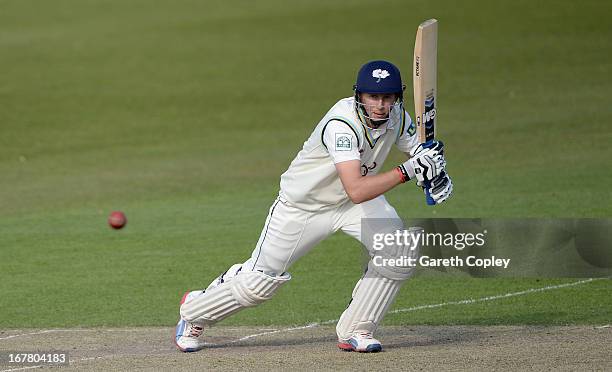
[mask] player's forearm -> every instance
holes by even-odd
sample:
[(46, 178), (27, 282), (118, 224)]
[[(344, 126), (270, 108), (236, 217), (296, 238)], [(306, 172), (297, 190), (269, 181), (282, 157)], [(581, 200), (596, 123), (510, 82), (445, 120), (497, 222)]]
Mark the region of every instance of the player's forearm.
[(378, 196), (383, 194), (399, 184), (402, 183), (402, 178), (396, 169), (377, 175), (360, 177), (344, 184), (345, 190), (353, 203), (358, 204), (375, 198)]

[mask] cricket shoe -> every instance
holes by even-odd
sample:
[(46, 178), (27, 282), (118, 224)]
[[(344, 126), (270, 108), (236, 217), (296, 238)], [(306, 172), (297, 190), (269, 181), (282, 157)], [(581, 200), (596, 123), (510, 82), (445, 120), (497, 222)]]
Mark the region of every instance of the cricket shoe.
[[(189, 322), (181, 318), (176, 326), (175, 343), (179, 350), (183, 352), (193, 352), (201, 350), (205, 345), (205, 343), (201, 337), (203, 332), (203, 327), (199, 325)], [(186, 292), (182, 298), (180, 303), (181, 305), (204, 293), (204, 291), (198, 291)]]
[(346, 351), (353, 351), (369, 353), (370, 352), (378, 352), (382, 351), (382, 346), (380, 342), (376, 339), (372, 337), (371, 333), (356, 333), (350, 338), (346, 341), (341, 340), (338, 342), (338, 346), (341, 350)]

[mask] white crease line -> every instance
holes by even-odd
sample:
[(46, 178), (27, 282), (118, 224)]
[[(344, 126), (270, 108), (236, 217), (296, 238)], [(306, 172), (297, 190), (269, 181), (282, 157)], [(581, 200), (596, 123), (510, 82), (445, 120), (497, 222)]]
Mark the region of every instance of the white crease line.
[(29, 333), (17, 334), (4, 337), (0, 337), (0, 341), (6, 340), (18, 337), (43, 334), (49, 333), (64, 332), (130, 332), (142, 330), (140, 328), (126, 329), (73, 329), (69, 328), (67, 329), (53, 329), (45, 330), (34, 332)]
[[(461, 305), (489, 301), (523, 295), (538, 292), (540, 292), (568, 287), (574, 286), (598, 280), (611, 279), (608, 277), (603, 278), (591, 278), (575, 282), (567, 283), (556, 285), (530, 289), (522, 291), (493, 296), (489, 296), (476, 299), (469, 299), (458, 301), (454, 301), (429, 305), (424, 305), (390, 311), (389, 314), (393, 314), (407, 312), (453, 305)], [(318, 326), (336, 323), (340, 319), (333, 319), (317, 323), (313, 323), (303, 326), (283, 329), (259, 333), (242, 337), (242, 338), (229, 342), (229, 344), (240, 342), (256, 337), (292, 331), (318, 327)], [(208, 344), (212, 346), (219, 346), (215, 344)]]
[(44, 331), (40, 331), (29, 333), (20, 334), (12, 335), (5, 337), (0, 337), (0, 340), (5, 340), (18, 337), (33, 335), (37, 335), (42, 334), (54, 332), (60, 330), (42, 330)]
[[(453, 301), (437, 304), (416, 306), (414, 307), (394, 310), (389, 312), (391, 314), (414, 311), (453, 305), (474, 304), (472, 303), (491, 301), (533, 293), (569, 287), (604, 279), (611, 279), (608, 277), (603, 278), (592, 278), (574, 282), (538, 288), (533, 288), (522, 291), (493, 296), (489, 296), (476, 299), (469, 299), (458, 301)], [(339, 318), (318, 323), (313, 323), (303, 326), (274, 330), (245, 336), (239, 339), (231, 341), (225, 344), (231, 344), (262, 336), (312, 328), (337, 322)], [(70, 331), (77, 331), (75, 330), (64, 329), (60, 330), (49, 330), (19, 335), (15, 335), (2, 338), (0, 340), (28, 335), (35, 335), (53, 332)], [(13, 369), (3, 370), (1, 372), (7, 372), (34, 369), (43, 367), (46, 365), (37, 365)], [(114, 355), (103, 356), (82, 358), (72, 362), (77, 362), (102, 359), (114, 357)], [(220, 346), (224, 344), (207, 343), (206, 346)]]
[(473, 303), (490, 301), (523, 295), (537, 292), (541, 292), (556, 289), (564, 288), (579, 285), (597, 280), (608, 279), (610, 278), (591, 278), (575, 282), (537, 288), (533, 288), (522, 291), (509, 293), (501, 295), (489, 296), (476, 299), (469, 299), (458, 301), (452, 301), (444, 303), (418, 306), (410, 308), (400, 309), (390, 311), (389, 314), (393, 314), (440, 307), (454, 305), (473, 304)]
[(0, 371), (1, 372), (19, 371), (24, 370), (41, 368), (45, 366), (43, 365), (37, 365), (35, 366), (30, 366), (18, 368), (3, 370)]
[[(273, 334), (298, 330), (308, 329), (309, 328), (313, 328), (323, 324), (327, 324), (329, 321), (325, 322), (319, 323), (313, 323), (303, 326), (291, 328), (274, 330), (272, 331), (264, 332), (250, 335), (242, 337), (242, 338), (229, 342), (230, 344), (232, 343), (236, 343), (242, 341), (249, 340), (247, 339), (258, 337), (260, 336)], [(330, 322), (335, 322), (336, 320), (332, 321)]]
[(21, 334), (17, 334), (4, 337), (0, 337), (0, 341), (1, 341), (18, 337), (19, 337), (44, 334), (48, 333), (63, 332), (73, 332), (88, 331), (84, 329), (51, 329), (49, 330), (45, 330), (34, 332)]
[[(45, 367), (62, 367), (66, 365), (44, 364), (46, 365), (39, 365), (29, 366), (11, 369), (4, 370), (0, 370), (0, 372), (5, 372), (18, 371), (31, 369), (35, 369)], [(105, 356), (101, 356), (91, 357), (82, 358), (75, 360), (70, 360), (68, 365), (72, 365), (72, 363), (77, 363), (79, 362), (92, 360), (103, 359), (107, 358), (114, 357), (114, 355), (109, 355)]]
[[(458, 301), (452, 301), (438, 304), (424, 305), (408, 308), (393, 310), (388, 313), (393, 314), (447, 306), (454, 305), (462, 305), (490, 301), (517, 296), (533, 293), (569, 287), (600, 280), (610, 279), (610, 277), (604, 277), (602, 278), (591, 278), (574, 282), (537, 288), (533, 288), (522, 291), (503, 294), (504, 295), (489, 296), (476, 299), (469, 299)], [(207, 346), (217, 346), (236, 343), (250, 339), (262, 336), (312, 328), (315, 328), (322, 325), (333, 324), (340, 319), (334, 319), (317, 323), (313, 323), (303, 326), (274, 330), (245, 336), (241, 338), (222, 344), (206, 343)], [(88, 330), (55, 329), (57, 330), (48, 330), (24, 334), (14, 335), (2, 338), (0, 340), (10, 339), (16, 337), (41, 334), (53, 332), (88, 331)]]

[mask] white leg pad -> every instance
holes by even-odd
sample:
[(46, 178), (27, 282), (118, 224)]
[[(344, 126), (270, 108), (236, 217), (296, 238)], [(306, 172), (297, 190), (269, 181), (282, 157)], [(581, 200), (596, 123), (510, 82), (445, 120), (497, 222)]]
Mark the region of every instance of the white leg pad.
[(229, 280), (211, 288), (207, 289), (205, 293), (192, 299), (181, 306), (180, 312), (183, 319), (197, 324), (208, 325), (215, 323), (239, 311), (244, 308), (254, 306), (271, 298), (281, 285), (292, 279), (290, 273), (284, 273), (279, 276), (271, 276), (258, 271), (250, 271), (248, 272), (240, 272)]
[(342, 315), (338, 322), (336, 329), (339, 340), (346, 341), (354, 334), (364, 332), (372, 335), (375, 331), (393, 302), (399, 291), (404, 281), (386, 278), (376, 271), (372, 270), (368, 270), (366, 274), (357, 284), (353, 292), (353, 297), (349, 305)]

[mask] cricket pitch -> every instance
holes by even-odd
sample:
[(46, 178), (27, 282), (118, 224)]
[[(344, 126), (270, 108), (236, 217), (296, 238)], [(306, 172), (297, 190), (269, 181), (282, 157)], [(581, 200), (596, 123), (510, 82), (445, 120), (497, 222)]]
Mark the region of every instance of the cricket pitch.
[[(141, 328), (105, 328), (38, 330), (34, 329), (0, 331), (0, 351), (60, 350), (69, 352), (70, 366), (59, 367), (63, 370), (211, 370), (449, 370), (524, 370), (604, 370), (612, 368), (612, 327), (604, 326), (428, 326), (382, 327), (377, 335), (384, 345), (383, 353), (367, 354), (344, 352), (337, 349), (334, 326), (321, 326), (291, 331), (286, 329), (218, 326), (206, 331), (210, 346), (196, 353), (180, 353), (172, 343), (174, 329), (169, 327)], [(0, 365), (0, 371), (13, 371), (47, 367), (8, 365)]]

